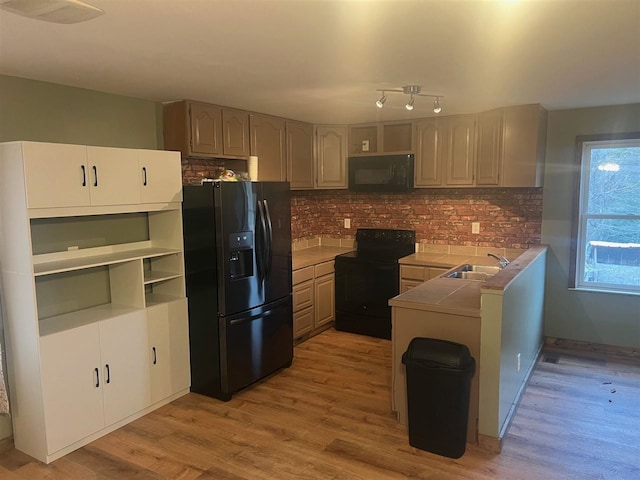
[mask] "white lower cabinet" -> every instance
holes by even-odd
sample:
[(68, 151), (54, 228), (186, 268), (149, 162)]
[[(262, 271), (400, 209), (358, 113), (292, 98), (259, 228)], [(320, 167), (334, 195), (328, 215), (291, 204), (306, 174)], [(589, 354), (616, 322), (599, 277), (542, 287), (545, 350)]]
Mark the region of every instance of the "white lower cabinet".
[(167, 397), (177, 391), (184, 390), (190, 386), (190, 374), (189, 365), (187, 303), (186, 298), (163, 304), (155, 305), (146, 309), (147, 313), (149, 337), (149, 361), (151, 376), (151, 402), (154, 403)]
[(75, 442), (148, 406), (150, 399), (149, 365), (147, 358), (147, 323), (144, 311), (136, 311), (102, 321), (42, 336), (40, 342), (42, 365), (42, 379), (48, 454), (52, 454), (66, 446)]
[(42, 362), (42, 383), (45, 412), (46, 443), (47, 453), (51, 454), (83, 438), (104, 427), (104, 412), (103, 394), (99, 378), (101, 374), (100, 341), (98, 324), (90, 324), (41, 337), (40, 342), (40, 351)]

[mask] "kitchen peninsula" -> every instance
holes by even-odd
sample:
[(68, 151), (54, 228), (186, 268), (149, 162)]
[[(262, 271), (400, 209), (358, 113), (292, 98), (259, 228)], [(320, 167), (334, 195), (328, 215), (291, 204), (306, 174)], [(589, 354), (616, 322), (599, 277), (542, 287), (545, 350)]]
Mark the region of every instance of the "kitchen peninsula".
[[(484, 281), (438, 276), (398, 295), (389, 301), (392, 311), (392, 408), (401, 424), (407, 424), (405, 369), (400, 359), (413, 337), (439, 338), (467, 345), (477, 364), (476, 372), (472, 380), (467, 441), (498, 452), (507, 428), (540, 350), (543, 340), (543, 313), (546, 246), (536, 246), (525, 251), (501, 271)], [(495, 265), (495, 261), (486, 257), (467, 257), (463, 262), (479, 265)], [(433, 394), (439, 394), (435, 385)]]

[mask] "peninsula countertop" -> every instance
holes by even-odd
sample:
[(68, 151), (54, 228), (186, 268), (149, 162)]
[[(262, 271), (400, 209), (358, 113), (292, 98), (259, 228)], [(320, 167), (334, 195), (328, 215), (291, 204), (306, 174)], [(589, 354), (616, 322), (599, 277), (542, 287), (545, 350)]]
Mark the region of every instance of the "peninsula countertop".
[[(454, 278), (436, 277), (389, 300), (389, 306), (441, 312), (480, 318), (481, 297), (481, 289), (502, 290), (530, 263), (547, 249), (546, 245), (538, 245), (527, 250), (515, 259), (506, 267), (484, 282), (479, 281)], [(401, 264), (422, 264), (430, 266), (453, 267), (467, 263), (478, 265), (495, 265), (496, 261), (487, 257), (455, 255), (423, 254), (417, 253), (399, 260)]]

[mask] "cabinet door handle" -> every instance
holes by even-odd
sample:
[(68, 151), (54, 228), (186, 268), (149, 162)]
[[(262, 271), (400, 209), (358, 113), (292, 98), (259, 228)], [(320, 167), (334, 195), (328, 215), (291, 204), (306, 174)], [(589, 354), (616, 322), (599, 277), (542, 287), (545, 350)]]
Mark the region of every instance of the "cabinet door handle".
[(152, 347), (153, 355), (153, 365), (156, 365), (157, 363), (157, 354), (156, 347)]
[(100, 383), (99, 380), (99, 370), (100, 369), (96, 368), (93, 370), (95, 371), (96, 379), (95, 387), (98, 388), (99, 388)]
[(146, 167), (144, 167), (142, 168), (143, 176), (143, 186), (147, 186), (147, 171)]
[(107, 364), (105, 365), (106, 369), (106, 383), (109, 384), (110, 382), (110, 369), (109, 364)]
[(82, 186), (84, 187), (87, 185), (86, 180), (86, 170), (84, 165), (81, 166), (82, 174)]
[(97, 187), (98, 185), (98, 181), (97, 168), (94, 164), (92, 167), (94, 175), (94, 187)]

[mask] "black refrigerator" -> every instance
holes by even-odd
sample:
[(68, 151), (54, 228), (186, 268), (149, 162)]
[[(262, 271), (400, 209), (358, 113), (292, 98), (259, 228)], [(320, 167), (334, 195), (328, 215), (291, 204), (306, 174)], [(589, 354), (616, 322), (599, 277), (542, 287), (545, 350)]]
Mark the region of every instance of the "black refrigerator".
[(227, 401), (235, 392), (280, 369), (291, 365), (293, 354), (293, 325), (292, 302), (290, 201), (289, 184), (285, 182), (211, 182), (183, 188), (183, 211), (186, 283), (188, 301), (192, 391)]

